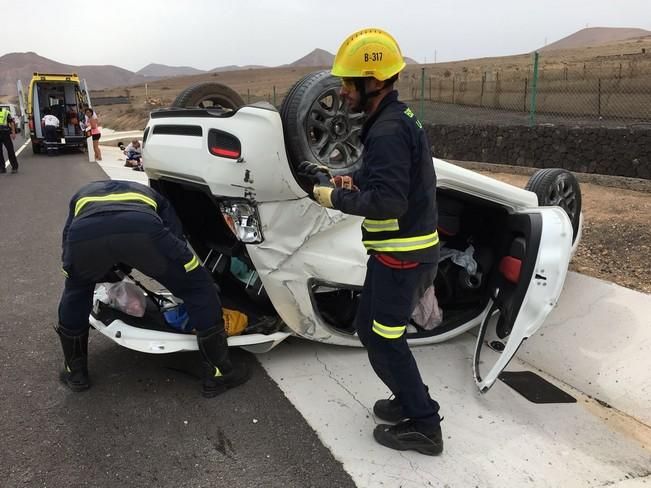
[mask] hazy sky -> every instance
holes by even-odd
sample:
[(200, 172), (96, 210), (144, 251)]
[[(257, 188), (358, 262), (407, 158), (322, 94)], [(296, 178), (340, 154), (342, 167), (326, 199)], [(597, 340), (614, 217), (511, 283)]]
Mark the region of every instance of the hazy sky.
[(340, 43), (349, 33), (362, 27), (374, 26), (386, 29), (398, 40), (404, 54), (422, 62), (433, 62), (436, 50), (437, 61), (444, 61), (530, 52), (587, 26), (634, 27), (651, 30), (651, 0), (454, 0), (344, 0), (315, 1), (305, 0), (130, 0), (85, 0), (30, 0), (26, 2), (1, 0), (0, 12), (4, 29), (0, 44), (0, 53), (32, 51), (51, 59), (68, 64), (111, 64), (137, 71), (150, 62), (207, 69), (233, 64), (261, 64), (271, 66), (292, 62), (318, 46), (335, 54)]

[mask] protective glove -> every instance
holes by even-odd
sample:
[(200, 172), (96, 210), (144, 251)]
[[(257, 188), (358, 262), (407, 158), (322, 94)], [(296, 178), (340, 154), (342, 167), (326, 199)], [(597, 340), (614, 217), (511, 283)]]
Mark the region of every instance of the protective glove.
[(307, 161), (303, 161), (298, 165), (296, 170), (298, 175), (302, 176), (310, 180), (313, 184), (317, 184), (325, 186), (329, 185), (332, 178), (328, 168), (325, 166)]
[(353, 191), (359, 191), (359, 189), (354, 183), (352, 177), (348, 176), (335, 176), (332, 180), (332, 182), (336, 188), (341, 188)]
[(315, 199), (321, 206), (329, 208), (333, 208), (333, 205), (331, 197), (334, 188), (332, 185), (326, 186), (315, 185), (313, 189), (313, 194)]

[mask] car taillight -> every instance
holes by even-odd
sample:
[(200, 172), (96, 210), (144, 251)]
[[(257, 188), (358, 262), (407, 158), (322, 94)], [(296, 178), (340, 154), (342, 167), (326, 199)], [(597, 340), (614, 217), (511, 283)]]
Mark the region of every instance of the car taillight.
[(239, 151), (231, 150), (224, 148), (216, 146), (212, 146), (210, 149), (211, 153), (214, 155), (228, 158), (237, 159), (241, 156)]
[(241, 144), (238, 138), (229, 133), (214, 129), (210, 129), (208, 136), (208, 147), (211, 154), (225, 158), (238, 160), (241, 156)]
[(220, 209), (225, 222), (237, 239), (245, 243), (260, 243), (263, 239), (260, 223), (256, 208), (251, 204), (242, 202), (226, 201), (220, 204)]

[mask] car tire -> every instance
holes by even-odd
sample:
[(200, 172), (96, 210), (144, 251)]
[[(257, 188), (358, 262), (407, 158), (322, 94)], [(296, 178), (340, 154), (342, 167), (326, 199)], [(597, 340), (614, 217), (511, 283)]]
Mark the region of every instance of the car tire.
[(284, 133), (286, 150), (292, 169), (303, 161), (309, 161), (327, 166), (333, 175), (352, 173), (361, 166), (361, 155), (362, 147), (360, 135), (364, 119), (364, 113), (349, 113), (339, 94), (341, 83), (340, 79), (331, 75), (327, 70), (307, 74), (294, 84), (283, 101), (280, 110)]
[(39, 144), (32, 143), (32, 148), (33, 154), (40, 154), (41, 152), (41, 145)]
[(245, 105), (244, 101), (237, 92), (226, 86), (218, 83), (210, 82), (193, 85), (182, 91), (176, 98), (172, 104), (173, 107), (184, 108), (221, 108), (228, 111), (234, 111)]
[(579, 183), (575, 175), (571, 172), (563, 169), (555, 168), (548, 168), (539, 170), (533, 174), (524, 189), (534, 192), (537, 196), (539, 206), (560, 206), (567, 214), (572, 224), (573, 230), (573, 242), (576, 237), (579, 229), (582, 205), (581, 192)]

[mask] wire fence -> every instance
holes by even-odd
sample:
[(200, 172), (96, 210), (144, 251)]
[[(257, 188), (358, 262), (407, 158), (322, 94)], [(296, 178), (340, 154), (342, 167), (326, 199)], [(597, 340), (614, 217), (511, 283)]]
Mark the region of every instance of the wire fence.
[(422, 121), (438, 124), (537, 125), (543, 124), (612, 127), (643, 125), (651, 126), (651, 56), (643, 51), (639, 55), (625, 62), (614, 63), (594, 62), (541, 68), (543, 56), (534, 55), (529, 69), (522, 73), (523, 69), (477, 73), (440, 71), (433, 73), (426, 68), (403, 77), (396, 83), (402, 99), (408, 101), (418, 112)]
[[(643, 50), (639, 54), (611, 56), (590, 62), (570, 63), (560, 62), (555, 58), (546, 61), (544, 54), (532, 56), (529, 64), (487, 71), (460, 66), (456, 72), (436, 65), (421, 67), (408, 67), (396, 84), (401, 99), (409, 103), (422, 121), (435, 124), (524, 125), (545, 125), (603, 127), (651, 126), (651, 54)], [(272, 86), (265, 90), (248, 91), (240, 94), (246, 103), (265, 101), (279, 107), (287, 93)]]

